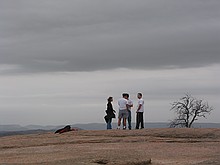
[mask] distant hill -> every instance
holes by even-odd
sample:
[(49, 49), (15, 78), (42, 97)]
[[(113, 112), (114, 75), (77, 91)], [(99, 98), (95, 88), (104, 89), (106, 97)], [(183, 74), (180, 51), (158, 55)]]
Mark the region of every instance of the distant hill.
[(23, 127), (19, 125), (0, 125), (0, 132), (5, 131), (20, 131), (29, 130), (25, 127)]
[(21, 135), (33, 134), (37, 134), (50, 132), (52, 131), (46, 130), (27, 130), (25, 131), (1, 131), (0, 133), (0, 137), (6, 136)]
[[(58, 129), (62, 128), (66, 125), (55, 126), (49, 125), (51, 126), (32, 125), (25, 126), (15, 125), (0, 125), (0, 136), (19, 135), (36, 133), (53, 132)], [(87, 124), (77, 124), (71, 125), (72, 128), (76, 128), (86, 130), (105, 130), (106, 128), (106, 124), (104, 123), (91, 123)], [(196, 123), (192, 126), (195, 128), (220, 128), (220, 123)], [(167, 128), (169, 127), (169, 123), (163, 122), (158, 122), (156, 123), (145, 123), (145, 128)], [(117, 123), (113, 123), (113, 129), (117, 127)], [(135, 128), (135, 123), (132, 123), (132, 128)]]
[(0, 132), (4, 131), (8, 132), (9, 131), (22, 131), (37, 130), (55, 130), (60, 128), (64, 126), (64, 125), (55, 126), (49, 125), (49, 126), (33, 125), (22, 126), (18, 125), (0, 125)]
[(193, 126), (195, 128), (220, 128), (220, 123), (194, 123)]

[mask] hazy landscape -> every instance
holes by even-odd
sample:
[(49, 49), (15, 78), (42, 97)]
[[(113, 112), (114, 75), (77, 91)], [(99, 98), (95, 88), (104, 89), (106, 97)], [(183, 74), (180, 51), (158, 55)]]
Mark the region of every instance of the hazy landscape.
[[(0, 125), (0, 136), (18, 135), (29, 134), (38, 133), (55, 132), (56, 130), (61, 128), (65, 126), (66, 125), (50, 125), (46, 126), (38, 125), (29, 125), (25, 126), (15, 125)], [(76, 128), (82, 130), (105, 130), (106, 128), (106, 124), (102, 123), (90, 123), (86, 124), (75, 124), (71, 125), (72, 128)], [(220, 128), (220, 123), (194, 123), (193, 127), (196, 128)], [(167, 128), (169, 127), (169, 123), (163, 122), (156, 122), (154, 123), (145, 123), (145, 128)], [(116, 128), (118, 124), (114, 123), (113, 123), (113, 128)], [(135, 127), (135, 123), (132, 123), (132, 127), (134, 128)]]
[(181, 129), (173, 128), (153, 128), (155, 129), (131, 130), (86, 130), (74, 131), (61, 134), (54, 134), (53, 132), (24, 135), (19, 135), (0, 137), (0, 164), (21, 164), (56, 165), (60, 164), (89, 165), (105, 164), (110, 165), (144, 165), (148, 164), (159, 165), (220, 165), (220, 128), (185, 128)]

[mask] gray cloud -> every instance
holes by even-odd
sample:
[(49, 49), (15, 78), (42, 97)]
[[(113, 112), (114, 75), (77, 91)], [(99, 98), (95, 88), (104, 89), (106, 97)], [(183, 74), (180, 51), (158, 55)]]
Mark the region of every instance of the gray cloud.
[(168, 122), (174, 114), (170, 111), (171, 103), (182, 97), (185, 93), (189, 92), (193, 96), (199, 99), (203, 99), (215, 108), (213, 112), (206, 120), (200, 118), (198, 122), (219, 122), (220, 111), (219, 110), (219, 103), (220, 93), (219, 86), (220, 80), (219, 73), (220, 65), (208, 67), (199, 68), (164, 70), (151, 71), (141, 70), (121, 69), (105, 71), (87, 72), (50, 73), (12, 76), (0, 76), (0, 120), (2, 124), (12, 124), (12, 123), (25, 125), (28, 124), (62, 124), (104, 122), (103, 117), (105, 114), (106, 102), (107, 96), (113, 96), (114, 100), (113, 104), (116, 111), (118, 111), (117, 101), (121, 96), (121, 92), (129, 92), (131, 98), (134, 102), (134, 106), (132, 109), (132, 121), (135, 122), (135, 114), (137, 102), (136, 93), (140, 91), (144, 94), (145, 106), (145, 122), (152, 122), (163, 121)]
[(1, 51), (0, 62), (0, 66), (14, 66), (0, 70), (1, 73), (22, 72), (48, 72), (71, 71), (86, 71), (105, 70), (119, 68), (156, 69), (167, 68), (198, 67), (220, 63), (220, 50), (219, 46), (220, 42), (220, 2), (215, 0), (211, 1), (192, 1), (188, 0), (184, 1), (162, 1), (158, 0), (138, 1), (81, 1), (77, 0), (73, 1), (66, 0), (66, 1), (51, 0), (47, 1), (24, 1), (2, 0), (0, 3), (0, 47)]

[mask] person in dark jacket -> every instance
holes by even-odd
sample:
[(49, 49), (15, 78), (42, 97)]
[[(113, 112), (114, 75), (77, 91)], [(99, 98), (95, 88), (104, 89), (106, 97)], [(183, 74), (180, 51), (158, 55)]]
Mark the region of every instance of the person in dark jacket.
[(55, 133), (55, 134), (58, 133), (60, 134), (71, 131), (78, 131), (78, 129), (76, 128), (71, 128), (71, 126), (69, 125), (65, 126), (64, 128), (58, 129)]
[(106, 100), (108, 101), (107, 106), (106, 114), (108, 115), (105, 116), (105, 120), (107, 124), (107, 129), (112, 129), (112, 124), (111, 126), (112, 120), (112, 118), (115, 118), (115, 114), (113, 114), (117, 111), (114, 110), (112, 105), (113, 97), (110, 97)]

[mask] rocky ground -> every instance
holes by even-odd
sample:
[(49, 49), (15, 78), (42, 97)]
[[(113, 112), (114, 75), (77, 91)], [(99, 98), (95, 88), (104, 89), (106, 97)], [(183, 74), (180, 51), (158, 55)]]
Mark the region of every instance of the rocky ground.
[(23, 164), (56, 165), (60, 164), (65, 165), (71, 164), (78, 165), (96, 165), (100, 164), (115, 165), (144, 165), (148, 164), (157, 165), (220, 165), (220, 129), (174, 129), (169, 128), (165, 129), (154, 129), (132, 130), (117, 130), (95, 131), (75, 131), (62, 134), (47, 133), (41, 134), (22, 135), (2, 137), (0, 139), (0, 165), (17, 164)]

